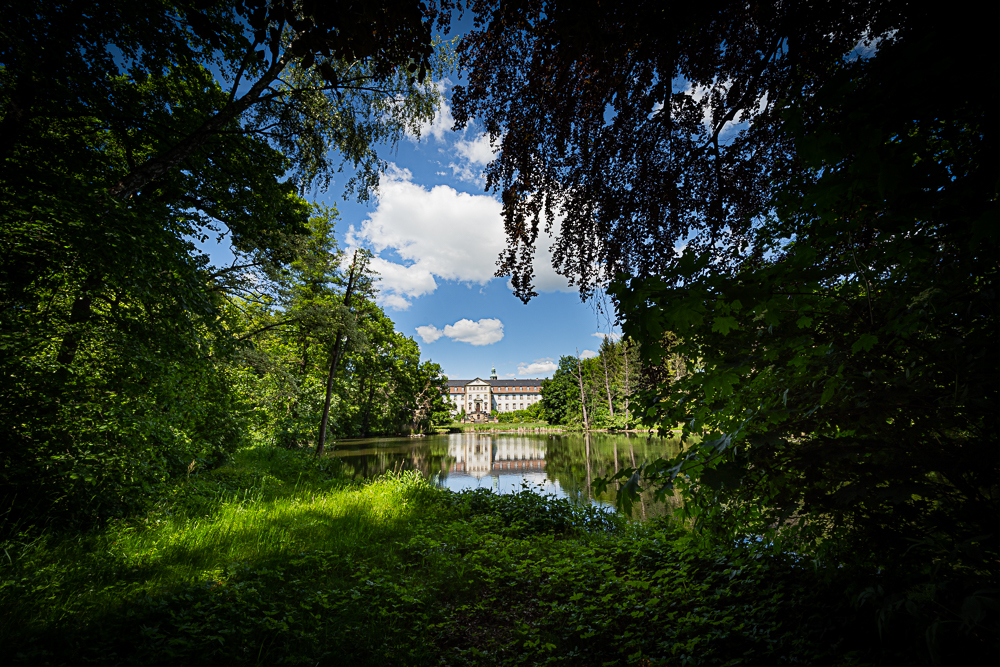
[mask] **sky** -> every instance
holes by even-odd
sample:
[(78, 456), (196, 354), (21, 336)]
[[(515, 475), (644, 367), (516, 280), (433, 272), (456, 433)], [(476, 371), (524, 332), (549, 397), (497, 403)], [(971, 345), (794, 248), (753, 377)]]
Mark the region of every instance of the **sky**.
[[(391, 162), (377, 194), (364, 204), (342, 196), (348, 175), (324, 192), (313, 193), (310, 200), (336, 206), (341, 214), (335, 232), (342, 250), (365, 247), (375, 252), (373, 267), (380, 275), (378, 301), (399, 331), (417, 340), (423, 360), (437, 361), (451, 380), (487, 377), (494, 366), (500, 378), (550, 377), (562, 355), (595, 356), (604, 336), (620, 337), (611, 315), (580, 299), (578, 292), (551, 269), (550, 240), (542, 232), (536, 250), (534, 290), (540, 294), (525, 305), (513, 295), (507, 279), (494, 277), (497, 259), (506, 246), (498, 197), (484, 191), (483, 168), (494, 158), (489, 139), (478, 131), (475, 122), (460, 132), (453, 131), (450, 97), (454, 82), (462, 79), (458, 71), (438, 82), (445, 99), (434, 121), (423, 126), (419, 137), (411, 136), (394, 146), (378, 146), (380, 154)], [(471, 16), (455, 20), (448, 39), (471, 29)], [(674, 85), (699, 101), (705, 93), (678, 79)], [(227, 261), (225, 247), (204, 247), (219, 264)], [(858, 44), (854, 57), (869, 57), (877, 45)], [(737, 118), (723, 129), (724, 141), (743, 125)], [(705, 126), (711, 128), (710, 111), (706, 111)], [(728, 89), (729, 81), (718, 84)]]
[(605, 335), (618, 335), (610, 319), (592, 304), (582, 302), (577, 291), (552, 270), (549, 249), (551, 239), (540, 238), (536, 261), (536, 296), (526, 305), (513, 295), (507, 279), (494, 277), (498, 256), (506, 246), (498, 197), (484, 191), (483, 169), (494, 156), (488, 138), (473, 127), (455, 133), (449, 99), (452, 82), (446, 79), (440, 83), (446, 99), (434, 121), (423, 126), (420, 137), (409, 137), (386, 153), (391, 165), (381, 180), (378, 194), (365, 204), (341, 199), (336, 185), (316, 200), (336, 205), (341, 214), (336, 233), (342, 248), (368, 247), (375, 253), (374, 269), (380, 274), (378, 301), (399, 331), (417, 340), (422, 357), (441, 364), (445, 374), (452, 379), (487, 377), (494, 366), (500, 378), (550, 377), (562, 355), (593, 356)]

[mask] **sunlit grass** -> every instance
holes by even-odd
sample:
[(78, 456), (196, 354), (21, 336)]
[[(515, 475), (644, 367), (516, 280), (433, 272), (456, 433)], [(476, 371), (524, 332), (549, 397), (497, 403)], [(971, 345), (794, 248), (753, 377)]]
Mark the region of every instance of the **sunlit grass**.
[(195, 577), (205, 571), (234, 560), (261, 560), (290, 555), (306, 549), (330, 550), (340, 553), (366, 551), (368, 547), (405, 527), (406, 501), (403, 494), (408, 482), (397, 478), (381, 478), (363, 487), (316, 492), (307, 489), (273, 500), (256, 498), (224, 503), (213, 516), (193, 519), (171, 518), (155, 528), (109, 535), (113, 540), (108, 549), (127, 567), (155, 567), (165, 580)]
[[(305, 551), (325, 551), (387, 567), (396, 558), (396, 546), (410, 534), (408, 494), (421, 481), (414, 475), (386, 476), (363, 485), (350, 485), (320, 474), (304, 475), (301, 458), (279, 450), (242, 452), (233, 463), (200, 479), (190, 480), (176, 488), (177, 503), (162, 503), (141, 519), (110, 525), (100, 531), (71, 537), (43, 534), (10, 541), (3, 546), (0, 627), (0, 643), (13, 626), (44, 625), (69, 615), (100, 616), (137, 595), (162, 593), (176, 587), (199, 581), (225, 583), (226, 573), (235, 563), (252, 564), (286, 559)], [(221, 492), (211, 481), (250, 471), (258, 473), (258, 486), (232, 493)], [(216, 493), (205, 514), (192, 516), (184, 512), (185, 499)], [(335, 570), (325, 573), (328, 579), (349, 575)]]

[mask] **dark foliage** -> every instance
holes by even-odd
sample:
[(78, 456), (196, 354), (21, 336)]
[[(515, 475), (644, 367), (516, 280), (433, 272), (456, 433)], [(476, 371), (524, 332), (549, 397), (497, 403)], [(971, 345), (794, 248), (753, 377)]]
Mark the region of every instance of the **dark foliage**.
[(638, 275), (671, 273), (679, 244), (709, 257), (717, 269), (739, 263), (752, 233), (752, 221), (770, 209), (776, 187), (792, 194), (793, 179), (803, 176), (780, 110), (791, 100), (808, 100), (830, 77), (846, 53), (896, 29), (906, 30), (901, 2), (845, 2), (747, 3), (716, 1), (694, 3), (565, 1), (493, 2), (482, 0), (470, 4), (477, 16), (476, 30), (463, 38), (458, 51), (470, 72), (468, 85), (455, 88), (453, 102), (459, 126), (474, 120), (500, 142), (501, 152), (487, 170), (487, 185), (502, 192), (508, 245), (498, 273), (511, 276), (516, 294), (526, 300), (532, 296), (531, 259), (540, 226), (550, 230), (558, 216), (559, 232), (553, 253), (556, 270), (576, 282), (586, 295), (605, 277), (620, 271)]

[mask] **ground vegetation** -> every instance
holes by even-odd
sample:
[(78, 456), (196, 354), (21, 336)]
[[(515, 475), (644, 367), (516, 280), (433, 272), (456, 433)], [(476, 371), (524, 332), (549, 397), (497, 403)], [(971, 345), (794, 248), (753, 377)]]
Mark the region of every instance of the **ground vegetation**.
[(10, 664), (113, 662), (117, 664), (303, 664), (510, 665), (558, 663), (735, 665), (742, 664), (859, 664), (875, 639), (874, 629), (859, 630), (856, 617), (830, 590), (814, 586), (814, 573), (790, 557), (702, 546), (667, 520), (636, 525), (613, 513), (527, 492), (499, 497), (484, 489), (456, 494), (433, 488), (416, 474), (390, 475), (359, 484), (341, 477), (336, 460), (314, 458), (307, 452), (263, 446), (238, 451), (231, 463), (211, 471), (197, 471), (168, 488), (148, 514), (112, 524), (81, 539), (46, 533), (15, 536), (2, 545), (9, 557), (0, 566), (0, 636)]

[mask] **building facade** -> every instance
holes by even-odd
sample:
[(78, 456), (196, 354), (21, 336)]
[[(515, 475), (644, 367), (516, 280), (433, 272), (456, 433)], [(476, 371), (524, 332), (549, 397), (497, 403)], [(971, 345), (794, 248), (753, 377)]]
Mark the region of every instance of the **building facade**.
[(476, 378), (472, 380), (448, 380), (445, 388), (446, 396), (456, 414), (464, 410), (467, 415), (488, 415), (492, 412), (510, 412), (526, 409), (541, 400), (541, 379), (497, 379), (495, 367), (488, 379)]

